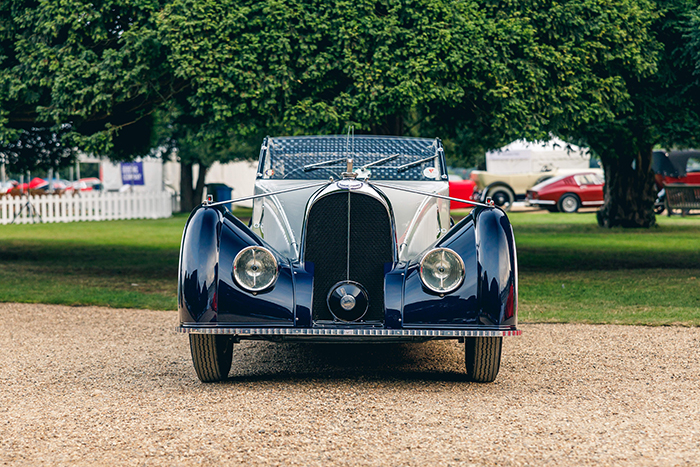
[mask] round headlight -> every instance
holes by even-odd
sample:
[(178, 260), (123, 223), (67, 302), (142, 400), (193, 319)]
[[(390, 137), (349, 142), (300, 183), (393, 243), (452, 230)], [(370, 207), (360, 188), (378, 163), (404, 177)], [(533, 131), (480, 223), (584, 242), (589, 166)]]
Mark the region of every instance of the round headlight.
[(238, 253), (233, 262), (233, 275), (237, 283), (243, 288), (249, 291), (256, 292), (263, 290), (271, 286), (276, 280), (278, 273), (278, 266), (275, 258), (270, 251), (262, 247), (256, 246), (251, 246), (245, 248)]
[(429, 251), (422, 259), (420, 265), (420, 274), (423, 284), (429, 289), (435, 292), (442, 293), (447, 293), (451, 292), (459, 287), (463, 280), (465, 271), (464, 264), (460, 256), (452, 250), (444, 248), (439, 248)]

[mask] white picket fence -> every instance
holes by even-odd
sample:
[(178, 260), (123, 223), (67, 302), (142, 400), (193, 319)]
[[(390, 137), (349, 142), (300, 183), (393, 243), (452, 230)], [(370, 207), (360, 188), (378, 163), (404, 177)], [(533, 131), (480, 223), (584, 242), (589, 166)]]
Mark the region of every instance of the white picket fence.
[(170, 217), (173, 211), (173, 202), (171, 193), (164, 192), (134, 192), (130, 193), (106, 192), (83, 192), (72, 195), (50, 195), (14, 197), (7, 195), (0, 198), (0, 224), (9, 224), (13, 222), (17, 224), (45, 222), (66, 222), (148, 218), (152, 219)]

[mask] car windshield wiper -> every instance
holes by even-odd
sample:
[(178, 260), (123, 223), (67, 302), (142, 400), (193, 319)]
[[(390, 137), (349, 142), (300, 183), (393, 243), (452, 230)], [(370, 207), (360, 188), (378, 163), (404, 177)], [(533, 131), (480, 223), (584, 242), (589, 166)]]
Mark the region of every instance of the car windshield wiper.
[(398, 157), (399, 157), (400, 154), (395, 154), (390, 156), (389, 156), (373, 162), (364, 165), (360, 167), (361, 170), (365, 170), (369, 167), (375, 166), (394, 159)]
[(331, 160), (330, 160), (318, 163), (310, 164), (303, 166), (303, 170), (305, 171), (309, 171), (324, 167), (325, 166), (337, 163), (346, 161), (348, 159), (345, 157), (337, 159)]
[(402, 165), (398, 167), (397, 168), (397, 172), (401, 172), (427, 161), (431, 160), (439, 156), (436, 153), (435, 155), (416, 161)]

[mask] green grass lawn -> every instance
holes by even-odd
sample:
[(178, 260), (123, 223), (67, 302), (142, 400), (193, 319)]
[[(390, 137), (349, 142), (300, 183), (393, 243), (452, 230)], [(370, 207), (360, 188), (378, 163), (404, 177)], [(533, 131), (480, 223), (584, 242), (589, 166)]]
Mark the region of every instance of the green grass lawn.
[(0, 301), (32, 302), (77, 305), (103, 305), (115, 307), (134, 307), (154, 309), (176, 309), (177, 269), (180, 241), (187, 216), (177, 216), (170, 219), (86, 222), (60, 224), (16, 225), (0, 226)]
[(517, 244), (520, 272), (520, 320), (524, 322), (567, 322), (665, 325), (669, 324), (700, 325), (700, 218), (677, 218), (657, 217), (659, 226), (646, 230), (602, 229), (596, 225), (595, 214), (553, 214), (544, 212), (510, 213)]
[[(520, 270), (520, 320), (526, 322), (562, 322), (700, 325), (700, 218), (677, 218), (657, 217), (660, 226), (647, 230), (598, 229), (593, 213), (573, 215), (529, 212), (510, 214), (516, 237)], [(75, 305), (99, 305), (172, 310), (176, 309), (177, 268), (180, 238), (187, 216), (179, 215), (169, 219), (0, 226), (0, 301), (36, 302)]]

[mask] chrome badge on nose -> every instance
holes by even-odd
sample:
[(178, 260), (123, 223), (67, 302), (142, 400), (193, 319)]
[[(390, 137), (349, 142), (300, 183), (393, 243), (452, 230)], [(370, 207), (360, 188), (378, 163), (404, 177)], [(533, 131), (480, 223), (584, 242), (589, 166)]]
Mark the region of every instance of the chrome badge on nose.
[(341, 321), (350, 322), (358, 321), (366, 314), (369, 302), (366, 290), (358, 283), (350, 281), (342, 281), (333, 286), (327, 298), (328, 307), (335, 318)]

